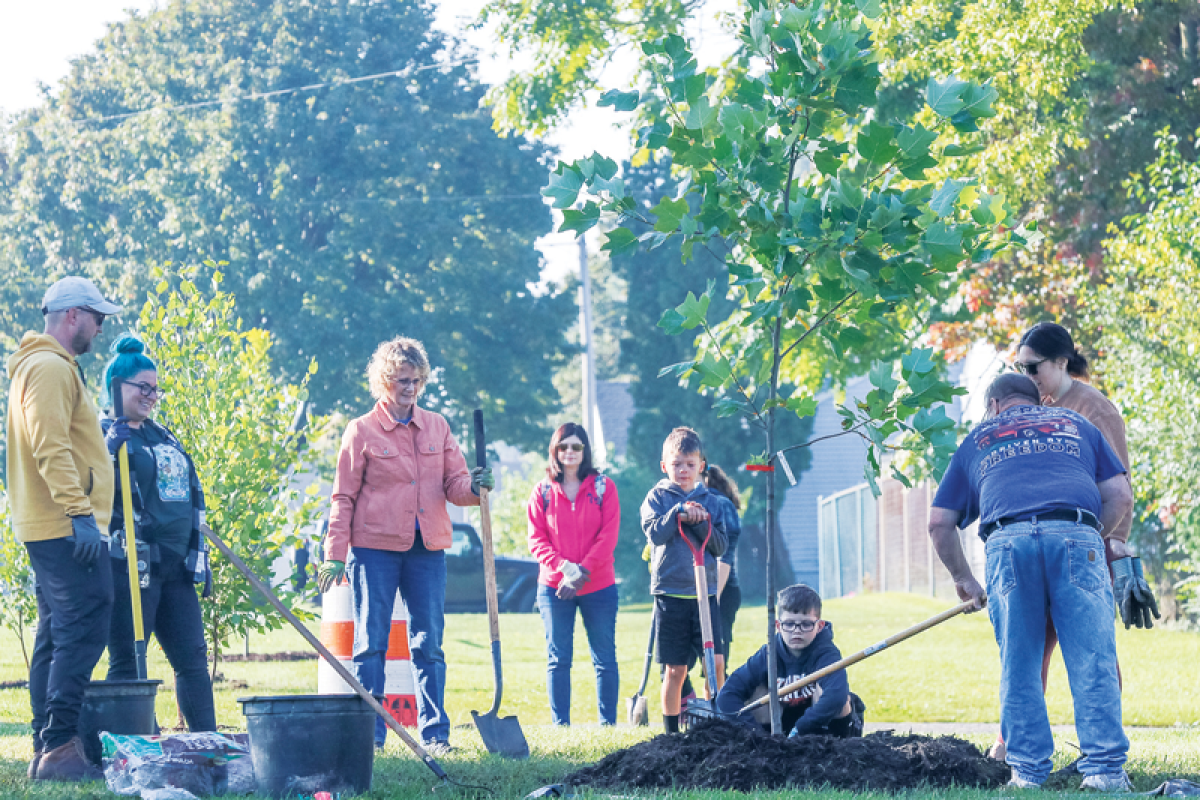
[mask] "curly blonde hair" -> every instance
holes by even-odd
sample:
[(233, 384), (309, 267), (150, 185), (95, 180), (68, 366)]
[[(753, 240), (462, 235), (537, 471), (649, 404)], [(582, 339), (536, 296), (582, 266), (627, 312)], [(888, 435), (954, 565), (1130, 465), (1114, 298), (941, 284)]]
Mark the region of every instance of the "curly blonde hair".
[(387, 393), (387, 384), (399, 371), (402, 366), (406, 364), (414, 368), (423, 385), (427, 382), (431, 371), (427, 354), (421, 341), (401, 336), (381, 343), (373, 353), (366, 370), (371, 394), (376, 400), (383, 399)]

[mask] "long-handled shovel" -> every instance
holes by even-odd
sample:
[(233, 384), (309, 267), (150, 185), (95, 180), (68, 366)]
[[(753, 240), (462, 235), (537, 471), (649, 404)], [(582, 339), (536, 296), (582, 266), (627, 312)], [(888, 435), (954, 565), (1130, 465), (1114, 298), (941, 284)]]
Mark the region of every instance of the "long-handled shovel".
[(705, 677), (708, 690), (708, 699), (704, 701), (691, 700), (688, 704), (687, 720), (691, 721), (697, 716), (692, 713), (693, 706), (699, 703), (708, 708), (714, 707), (719, 690), (715, 662), (715, 651), (705, 560), (705, 551), (712, 534), (712, 522), (708, 520), (707, 536), (697, 548), (684, 530), (682, 520), (677, 518), (677, 525), (681, 536), (692, 553), (697, 598), (701, 627)]
[[(138, 680), (147, 680), (147, 654), (141, 602), (138, 555), (127, 443), (122, 443), (118, 452), (118, 457), (123, 507), (126, 559), (128, 570), (128, 581), (130, 589), (135, 645), (135, 655), (137, 675)], [(114, 411), (118, 419), (123, 416), (123, 381), (117, 379), (113, 384)]]
[(438, 778), (445, 783), (456, 784), (440, 766), (378, 701), (337, 658), (319, 640), (312, 632), (283, 605), (274, 594), (224, 542), (206, 525), (202, 525), (202, 531), (213, 545), (246, 579), (300, 634), (325, 660), (356, 694), (364, 700), (367, 704)]
[[(938, 614), (905, 630), (891, 636), (863, 650), (780, 688), (779, 695), (785, 696), (805, 687), (836, 671), (844, 669), (894, 645), (974, 608), (974, 601), (965, 601), (959, 605)], [(769, 694), (742, 707), (738, 714), (743, 713), (766, 704), (769, 700)]]
[(658, 622), (657, 607), (652, 607), (649, 634), (643, 672), (640, 685), (634, 695), (627, 699), (627, 718), (630, 726), (648, 726), (648, 713), (647, 700), (644, 694), (647, 684), (652, 662)]
[[(517, 716), (499, 717), (498, 713), (503, 693), (503, 680), (498, 615), (498, 600), (490, 514), (487, 489), (480, 487), (481, 534), (484, 560), (485, 585), (494, 673), (495, 691), (493, 703), (490, 710), (484, 714), (472, 711), (473, 720), (488, 751), (513, 758), (524, 759), (529, 757), (530, 751)], [(482, 411), (477, 409), (474, 413), (474, 424), (476, 459), (478, 467), (486, 467), (486, 443)]]

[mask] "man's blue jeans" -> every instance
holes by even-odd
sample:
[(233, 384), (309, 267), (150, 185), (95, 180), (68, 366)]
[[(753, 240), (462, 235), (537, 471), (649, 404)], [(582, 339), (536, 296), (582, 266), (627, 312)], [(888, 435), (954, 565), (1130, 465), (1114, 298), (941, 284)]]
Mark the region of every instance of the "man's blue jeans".
[[(442, 647), (444, 628), (444, 607), (446, 584), (446, 565), (443, 551), (400, 552), (353, 547), (348, 561), (347, 570), (352, 591), (355, 632), (353, 659), (356, 676), (366, 689), (382, 700), (385, 693), (385, 666), (394, 600), (398, 589), (406, 604), (409, 615), (409, 643), (415, 679), (420, 735), (424, 743), (449, 740), (450, 724), (444, 709), (446, 666)], [(388, 729), (382, 719), (376, 718), (375, 742), (383, 744)]]
[(1001, 662), (1001, 732), (1008, 749), (1007, 762), (1020, 777), (1040, 784), (1049, 776), (1054, 745), (1042, 689), (1041, 672), (1047, 613), (1058, 632), (1073, 698), (1076, 730), (1083, 755), (1079, 768), (1084, 775), (1120, 773), (1126, 760), (1128, 741), (1123, 731), (1115, 645), (1113, 594), (1101, 538), (1093, 528), (1072, 522), (1020, 522), (997, 529), (986, 543), (986, 576), (989, 614), (999, 646)]
[(575, 617), (577, 608), (582, 617), (596, 675), (599, 722), (609, 725), (615, 724), (619, 699), (619, 673), (616, 655), (615, 632), (618, 602), (618, 591), (616, 585), (567, 600), (556, 598), (556, 590), (539, 584), (537, 600), (545, 629), (548, 653), (547, 681), (553, 722), (557, 725), (570, 725), (571, 689)]

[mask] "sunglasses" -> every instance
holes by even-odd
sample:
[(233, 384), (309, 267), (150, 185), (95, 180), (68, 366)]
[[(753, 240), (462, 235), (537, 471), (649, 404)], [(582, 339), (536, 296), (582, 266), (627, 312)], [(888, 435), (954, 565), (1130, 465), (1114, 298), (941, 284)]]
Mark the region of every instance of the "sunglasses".
[(88, 307), (79, 307), (79, 310), (84, 311), (92, 315), (98, 327), (102, 327), (106, 317), (104, 314)]
[(1037, 375), (1039, 365), (1048, 360), (1045, 358), (1039, 360), (1030, 362), (1014, 362), (1013, 367), (1019, 372), (1029, 376), (1033, 376)]
[(134, 382), (126, 381), (124, 384), (137, 388), (141, 395), (148, 398), (160, 399), (164, 397), (166, 392), (158, 387), (144, 382)]
[(576, 452), (583, 452), (586, 447), (582, 444), (574, 443), (564, 444), (566, 443), (557, 445), (557, 450), (561, 452), (569, 450)]
[(788, 621), (778, 622), (779, 626), (782, 631), (790, 633), (799, 631), (805, 633), (812, 631), (816, 626), (818, 621), (808, 620), (800, 621)]

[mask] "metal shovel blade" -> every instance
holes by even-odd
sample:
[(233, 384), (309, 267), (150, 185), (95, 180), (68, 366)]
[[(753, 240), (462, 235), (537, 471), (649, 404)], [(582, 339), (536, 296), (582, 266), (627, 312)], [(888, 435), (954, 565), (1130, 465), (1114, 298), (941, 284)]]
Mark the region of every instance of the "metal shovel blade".
[(488, 751), (516, 759), (528, 759), (530, 751), (517, 717), (513, 716), (499, 717), (493, 710), (483, 714), (472, 711), (473, 720)]

